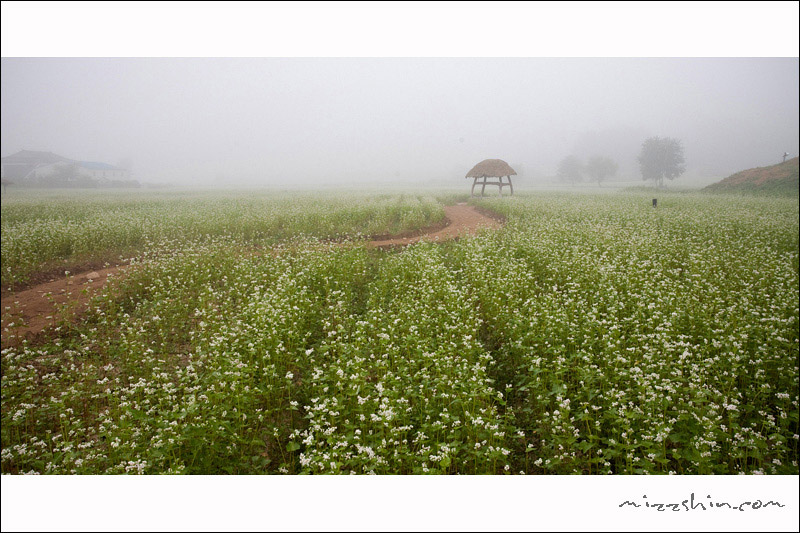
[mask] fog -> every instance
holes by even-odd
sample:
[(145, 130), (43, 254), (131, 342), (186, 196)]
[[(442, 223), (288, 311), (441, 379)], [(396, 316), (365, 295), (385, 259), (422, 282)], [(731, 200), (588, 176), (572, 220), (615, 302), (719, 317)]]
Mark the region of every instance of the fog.
[(618, 180), (640, 180), (636, 159), (643, 139), (655, 135), (679, 138), (684, 146), (687, 172), (674, 183), (689, 186), (713, 182), (741, 169), (778, 163), (783, 153), (798, 154), (798, 58), (635, 58), (585, 59), (563, 58), (450, 58), (237, 59), (173, 58), (2, 58), (1, 156), (24, 150), (50, 151), (69, 158), (131, 167), (131, 178), (144, 182), (185, 185), (268, 186), (375, 183), (460, 185), (471, 166), (485, 158), (500, 158), (517, 167), (520, 185), (534, 185), (554, 179), (558, 162), (567, 155), (612, 157), (619, 165)]

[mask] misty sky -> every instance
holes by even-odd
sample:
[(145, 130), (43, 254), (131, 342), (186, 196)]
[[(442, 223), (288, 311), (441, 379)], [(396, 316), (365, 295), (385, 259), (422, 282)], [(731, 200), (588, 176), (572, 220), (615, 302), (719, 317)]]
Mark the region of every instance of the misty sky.
[(606, 155), (618, 161), (621, 176), (639, 180), (636, 156), (644, 138), (654, 135), (678, 137), (684, 144), (688, 173), (676, 183), (724, 177), (738, 170), (780, 162), (783, 151), (798, 155), (798, 83), (798, 58), (706, 59), (555, 59), (537, 58), (481, 59), (391, 58), (303, 59), (90, 58), (80, 59), (2, 58), (1, 152), (4, 157), (22, 149), (51, 151), (72, 159), (132, 164), (133, 178), (149, 182), (259, 184), (394, 181), (451, 180), (455, 185), (480, 159), (499, 158), (523, 167), (519, 181), (531, 184), (554, 175), (559, 160), (567, 155)]

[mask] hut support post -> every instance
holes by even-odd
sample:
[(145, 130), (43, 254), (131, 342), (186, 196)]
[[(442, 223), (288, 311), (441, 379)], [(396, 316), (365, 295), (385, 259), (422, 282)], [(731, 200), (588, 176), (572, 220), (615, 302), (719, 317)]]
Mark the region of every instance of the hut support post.
[[(499, 197), (503, 197), (503, 188), (508, 186), (513, 197), (514, 191), (511, 176), (517, 173), (504, 161), (497, 159), (487, 159), (472, 167), (474, 168), (467, 173), (466, 178), (473, 177), (473, 182), (470, 193), (470, 197), (476, 197), (475, 192), (475, 188), (479, 183), (481, 187), (480, 197), (484, 198), (487, 185), (498, 186), (498, 193)], [(507, 181), (503, 179), (507, 177)]]

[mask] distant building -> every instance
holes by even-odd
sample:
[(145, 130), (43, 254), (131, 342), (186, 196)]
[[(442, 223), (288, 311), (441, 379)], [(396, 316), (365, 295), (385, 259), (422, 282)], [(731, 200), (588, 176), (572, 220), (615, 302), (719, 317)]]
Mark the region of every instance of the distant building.
[(61, 161), (46, 165), (37, 167), (25, 178), (38, 179), (44, 179), (60, 174), (66, 175), (75, 180), (93, 180), (101, 183), (113, 180), (125, 180), (128, 176), (128, 171), (106, 163), (97, 162), (75, 161)]
[(91, 182), (97, 185), (109, 185), (113, 182), (126, 181), (129, 177), (129, 171), (106, 163), (73, 160), (50, 152), (23, 150), (1, 159), (2, 167), (2, 177), (15, 180), (21, 184), (48, 184), (55, 185), (61, 183)]
[(129, 174), (128, 170), (117, 167), (106, 163), (98, 162), (79, 161), (78, 163), (80, 172), (85, 176), (100, 180), (108, 179), (109, 180), (116, 180), (127, 179)]
[(36, 169), (60, 162), (66, 162), (71, 161), (64, 157), (48, 152), (24, 150), (0, 159), (1, 165), (2, 178), (22, 180), (26, 178)]

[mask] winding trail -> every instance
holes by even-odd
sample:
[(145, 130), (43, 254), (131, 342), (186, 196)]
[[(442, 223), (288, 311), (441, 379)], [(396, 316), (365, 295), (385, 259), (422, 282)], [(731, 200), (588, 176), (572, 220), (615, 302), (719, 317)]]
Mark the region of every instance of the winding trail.
[[(4, 349), (18, 344), (24, 339), (33, 339), (49, 326), (53, 326), (63, 319), (80, 314), (92, 298), (109, 280), (124, 274), (127, 265), (121, 265), (52, 280), (18, 292), (3, 291), (1, 299), (2, 307), (2, 318), (0, 322), (1, 344)], [(497, 229), (502, 226), (501, 222), (480, 212), (476, 208), (465, 203), (444, 207), (445, 215), (449, 222), (445, 228), (411, 237), (400, 237), (368, 241), (367, 247), (382, 249), (390, 249), (402, 247), (421, 241), (441, 242), (473, 234), (482, 229)]]
[(381, 240), (373, 240), (368, 243), (369, 247), (384, 249), (406, 246), (423, 240), (428, 241), (444, 241), (458, 238), (464, 235), (474, 234), (479, 230), (483, 228), (497, 229), (502, 225), (499, 221), (481, 213), (475, 208), (464, 203), (460, 203), (456, 205), (444, 207), (445, 215), (449, 222), (443, 229), (429, 233), (425, 233), (416, 237), (396, 238)]
[(1, 300), (2, 306), (2, 318), (0, 322), (2, 342), (2, 349), (19, 343), (22, 339), (34, 337), (47, 327), (55, 325), (63, 317), (82, 311), (95, 293), (105, 285), (109, 278), (124, 270), (126, 266), (117, 266), (83, 273), (43, 283), (15, 293), (3, 292)]

